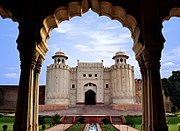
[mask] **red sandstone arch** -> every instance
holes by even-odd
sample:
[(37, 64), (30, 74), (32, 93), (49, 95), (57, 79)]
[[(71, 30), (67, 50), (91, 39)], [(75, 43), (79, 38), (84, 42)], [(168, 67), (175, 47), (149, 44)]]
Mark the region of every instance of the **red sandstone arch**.
[(180, 17), (180, 8), (178, 7), (174, 7), (176, 8), (172, 8), (169, 13), (168, 16), (166, 16), (163, 20), (163, 21), (168, 20), (172, 17)]

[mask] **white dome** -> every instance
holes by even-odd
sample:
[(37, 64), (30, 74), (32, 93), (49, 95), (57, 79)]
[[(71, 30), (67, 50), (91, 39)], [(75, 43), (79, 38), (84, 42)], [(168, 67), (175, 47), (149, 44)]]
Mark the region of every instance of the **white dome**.
[(55, 57), (65, 57), (67, 60), (68, 58), (65, 54), (65, 53), (60, 50), (56, 52), (54, 56), (52, 56), (53, 60)]

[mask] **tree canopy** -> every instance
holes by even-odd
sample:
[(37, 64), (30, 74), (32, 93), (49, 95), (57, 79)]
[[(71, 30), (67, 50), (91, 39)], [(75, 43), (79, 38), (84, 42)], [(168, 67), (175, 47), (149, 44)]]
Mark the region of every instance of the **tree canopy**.
[(172, 71), (172, 75), (168, 78), (164, 78), (163, 77), (162, 82), (164, 93), (165, 95), (170, 97), (171, 102), (177, 107), (180, 108), (180, 72), (179, 70), (177, 71)]

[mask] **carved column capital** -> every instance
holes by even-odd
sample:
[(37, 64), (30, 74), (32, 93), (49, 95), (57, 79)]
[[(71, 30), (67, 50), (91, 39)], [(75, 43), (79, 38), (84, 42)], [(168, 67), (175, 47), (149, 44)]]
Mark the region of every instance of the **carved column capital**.
[(39, 55), (36, 65), (35, 71), (37, 72), (35, 73), (40, 73), (42, 65), (43, 60), (44, 60), (42, 56), (40, 55)]
[(144, 50), (142, 54), (144, 61), (144, 63), (147, 69), (159, 70), (161, 65), (160, 63), (161, 55), (161, 50), (163, 49), (159, 49), (155, 47), (150, 47), (152, 48), (148, 48)]
[(138, 62), (140, 69), (141, 73), (145, 73), (143, 72), (146, 71), (146, 68), (144, 59), (142, 54), (137, 57), (136, 58), (136, 59)]

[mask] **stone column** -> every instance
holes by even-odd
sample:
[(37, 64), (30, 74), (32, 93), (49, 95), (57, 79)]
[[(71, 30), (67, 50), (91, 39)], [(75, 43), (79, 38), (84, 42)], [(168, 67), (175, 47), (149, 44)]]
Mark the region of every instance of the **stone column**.
[(35, 70), (34, 75), (34, 87), (33, 94), (34, 98), (33, 96), (33, 101), (34, 105), (33, 110), (34, 113), (32, 114), (34, 115), (33, 120), (33, 124), (34, 126), (33, 131), (37, 131), (39, 130), (38, 123), (38, 119), (39, 105), (39, 76), (40, 72), (43, 59), (40, 55), (37, 61)]
[(19, 53), (20, 55), (21, 67), (21, 71), (18, 90), (18, 97), (16, 107), (15, 119), (14, 124), (13, 131), (37, 131), (38, 129), (37, 125), (38, 123), (38, 95), (39, 97), (38, 90), (39, 86), (38, 83), (39, 75), (38, 71), (40, 66), (40, 62), (37, 63), (38, 58), (41, 56), (44, 58), (47, 51), (47, 47), (46, 44), (41, 41), (40, 35), (40, 31), (35, 20), (31, 19), (24, 19), (21, 21), (22, 20), (17, 21), (19, 22), (19, 35), (17, 40)]
[(148, 125), (148, 123), (147, 118), (148, 120), (147, 114), (148, 110), (147, 105), (148, 101), (147, 100), (147, 71), (145, 65), (145, 63), (141, 54), (137, 59), (139, 64), (141, 74), (142, 78), (142, 84), (143, 82), (142, 89), (142, 129), (143, 131), (147, 131)]
[[(36, 61), (31, 54), (27, 54), (26, 58), (22, 60), (21, 61), (21, 72), (19, 85), (18, 92), (18, 98), (16, 108), (16, 112), (14, 126), (14, 131), (24, 131), (28, 130), (29, 131), (33, 130), (33, 97), (34, 79), (34, 71), (36, 63)], [(32, 56), (31, 58), (29, 57)], [(25, 57), (25, 54), (24, 55)]]
[(141, 57), (139, 61), (140, 65), (143, 82), (143, 130), (148, 131), (167, 131), (168, 129), (166, 123), (166, 118), (164, 108), (164, 104), (163, 100), (161, 83), (160, 70), (160, 66), (161, 52), (163, 48), (164, 39), (162, 35), (161, 28), (162, 30), (162, 22), (161, 24), (159, 20), (155, 21), (155, 20), (152, 22), (145, 22), (142, 29), (141, 28), (143, 38), (144, 48), (142, 52), (140, 53), (139, 57)]
[[(162, 89), (160, 73), (160, 59), (158, 55), (160, 52), (158, 53), (157, 47), (152, 48), (150, 49), (152, 50), (148, 50), (145, 54), (145, 65), (147, 70), (147, 88), (146, 93), (148, 101), (147, 102), (148, 114), (146, 114), (148, 118), (148, 131), (158, 131), (156, 130), (167, 131), (168, 129), (166, 123), (166, 122), (163, 98), (162, 93)], [(154, 56), (155, 53), (157, 57)], [(157, 53), (153, 52), (156, 51)], [(148, 54), (146, 54), (147, 53), (148, 51)]]

